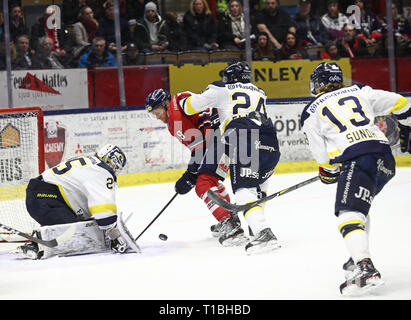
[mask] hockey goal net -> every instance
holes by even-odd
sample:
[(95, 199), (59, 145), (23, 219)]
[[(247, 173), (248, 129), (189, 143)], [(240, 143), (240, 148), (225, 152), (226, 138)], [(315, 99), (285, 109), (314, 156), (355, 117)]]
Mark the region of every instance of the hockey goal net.
[[(0, 222), (5, 225), (26, 233), (29, 233), (39, 225), (31, 218), (26, 209), (25, 204), (25, 192), (29, 180), (43, 172), (45, 167), (44, 156), (43, 114), (41, 109), (37, 107), (29, 108), (16, 108), (0, 109)], [(0, 228), (0, 241), (22, 241), (24, 239), (8, 232)]]

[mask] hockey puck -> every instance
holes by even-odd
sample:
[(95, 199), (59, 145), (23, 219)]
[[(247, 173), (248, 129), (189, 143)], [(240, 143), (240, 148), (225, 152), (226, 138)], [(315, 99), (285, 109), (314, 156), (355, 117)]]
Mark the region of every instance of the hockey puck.
[(166, 241), (168, 239), (167, 235), (163, 234), (159, 234), (159, 238), (163, 241)]

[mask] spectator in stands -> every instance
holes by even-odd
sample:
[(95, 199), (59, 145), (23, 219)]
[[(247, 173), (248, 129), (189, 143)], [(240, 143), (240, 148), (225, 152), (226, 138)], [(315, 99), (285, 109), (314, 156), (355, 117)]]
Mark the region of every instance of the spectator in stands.
[[(376, 44), (380, 42), (382, 38), (381, 25), (375, 14), (365, 6), (364, 0), (355, 0), (353, 5), (357, 5), (360, 9), (360, 21), (357, 21), (357, 25), (355, 27), (357, 30), (357, 35), (362, 38), (366, 41), (368, 45), (372, 45)], [(352, 21), (356, 18), (354, 14), (350, 17), (350, 21)]]
[(344, 36), (343, 26), (349, 23), (348, 17), (339, 11), (338, 0), (327, 0), (327, 13), (322, 16), (321, 21), (327, 31), (330, 40), (335, 40)]
[(16, 41), (16, 58), (13, 65), (13, 69), (18, 70), (26, 70), (31, 69), (34, 50), (31, 50), (29, 45), (30, 43), (29, 36), (27, 35), (18, 35)]
[(335, 42), (331, 40), (330, 40), (324, 45), (325, 50), (322, 54), (321, 52), (321, 59), (328, 59), (337, 60), (341, 58), (337, 46)]
[(168, 47), (168, 51), (176, 52), (187, 51), (187, 39), (184, 30), (177, 20), (177, 14), (172, 11), (166, 13), (164, 18), (166, 27), (162, 32), (166, 37), (169, 43)]
[(16, 40), (17, 36), (24, 34), (29, 34), (29, 30), (27, 26), (26, 25), (22, 9), (20, 5), (15, 4), (11, 8), (10, 13), (9, 30), (10, 34), (10, 38), (11, 42)]
[(303, 46), (298, 43), (297, 39), (296, 34), (292, 32), (288, 32), (280, 50), (279, 51), (281, 60), (286, 60), (307, 59), (308, 55)]
[(262, 32), (257, 34), (257, 38), (256, 40), (257, 42), (255, 48), (252, 49), (252, 56), (253, 60), (268, 61), (277, 61), (275, 53), (274, 55), (274, 50), (272, 44), (269, 40), (268, 38), (268, 34), (264, 32)]
[(41, 38), (40, 37), (36, 52), (33, 57), (32, 62), (32, 69), (62, 69), (65, 67), (64, 63), (61, 59), (59, 54), (53, 49), (54, 44), (53, 39), (47, 36), (45, 36)]
[(137, 20), (135, 21), (142, 19), (144, 16), (145, 9), (145, 5), (150, 1), (148, 0), (127, 0), (125, 1), (126, 13), (126, 18), (128, 21), (131, 20)]
[(218, 48), (217, 39), (217, 28), (215, 20), (206, 0), (191, 0), (189, 10), (184, 15), (183, 20), (183, 24), (188, 43), (188, 49), (199, 50), (212, 50)]
[[(409, 22), (406, 18), (399, 14), (396, 4), (393, 1), (392, 5), (392, 9), (393, 23), (394, 33), (395, 49), (396, 55), (401, 56), (407, 55), (411, 54), (411, 30)], [(386, 43), (387, 27), (387, 21), (385, 16), (382, 20), (382, 32), (384, 36), (384, 40)]]
[(141, 20), (139, 20), (135, 26), (134, 33), (134, 38), (140, 50), (144, 52), (159, 52), (163, 51), (167, 49), (169, 44), (166, 35), (167, 31), (164, 29), (167, 28), (166, 21), (162, 19), (157, 10), (156, 4), (152, 2), (148, 2), (145, 7), (145, 11), (144, 16)]
[(118, 65), (114, 57), (106, 48), (106, 42), (104, 38), (100, 37), (93, 38), (91, 49), (86, 53), (80, 57), (78, 65), (79, 68), (84, 68), (107, 67), (113, 67)]
[[(99, 26), (98, 27), (97, 34), (99, 37), (103, 37), (108, 45), (107, 48), (112, 53), (116, 52), (117, 49), (116, 44), (114, 20), (114, 5), (111, 0), (107, 0), (104, 4), (105, 14), (98, 22)], [(131, 36), (127, 20), (126, 20), (120, 16), (120, 23), (121, 45), (121, 53), (127, 48), (127, 43), (131, 42)]]
[(293, 20), (293, 24), (296, 30), (296, 35), (299, 40), (304, 47), (312, 46), (316, 46), (321, 47), (325, 44), (327, 37), (327, 32), (324, 26), (321, 22), (321, 18), (311, 12), (311, 0), (300, 0), (299, 2), (298, 11), (295, 16)]
[(0, 10), (0, 41), (4, 41), (4, 31), (5, 33), (4, 26), (4, 15), (2, 10)]
[[(5, 47), (6, 49), (5, 42), (3, 41), (1, 42), (0, 43), (0, 70), (5, 70), (7, 69), (6, 60), (6, 52)], [(16, 51), (13, 42), (11, 42), (10, 45), (10, 51), (11, 67), (13, 66), (16, 58)]]
[(72, 34), (73, 46), (72, 53), (74, 60), (76, 60), (89, 49), (92, 41), (96, 36), (98, 28), (98, 21), (94, 18), (94, 14), (92, 8), (88, 6), (85, 6), (80, 9), (78, 21), (73, 25)]
[(228, 3), (228, 10), (220, 14), (217, 20), (217, 41), (220, 47), (220, 48), (232, 50), (243, 49), (245, 44), (245, 37), (244, 33), (245, 25), (243, 10), (242, 5), (240, 0), (230, 0)]
[(295, 32), (295, 28), (293, 26), (292, 21), (288, 13), (278, 8), (278, 0), (266, 0), (265, 4), (265, 8), (255, 17), (255, 23), (258, 31), (268, 33), (269, 39), (273, 44), (274, 48), (281, 49), (282, 44), (285, 40), (287, 32), (291, 31)]
[(129, 43), (125, 52), (122, 56), (123, 65), (125, 66), (136, 65), (143, 65), (145, 64), (144, 57), (145, 56), (141, 55), (137, 46), (135, 43)]
[(357, 36), (354, 26), (350, 24), (346, 24), (343, 28), (344, 34), (344, 38), (337, 39), (336, 44), (341, 57), (350, 57), (348, 58), (363, 57), (369, 55), (366, 41), (362, 38)]
[(51, 16), (55, 13), (53, 8), (50, 6), (45, 9), (45, 11), (42, 17), (40, 17), (36, 23), (32, 25), (31, 30), (31, 42), (30, 47), (37, 51), (37, 46), (40, 42), (40, 38), (48, 37), (48, 38), (52, 39), (52, 51), (59, 54), (59, 59), (64, 59), (68, 60), (70, 58), (65, 56), (70, 49), (69, 33), (64, 23), (62, 21), (59, 28), (57, 28), (57, 23), (55, 23), (51, 29), (47, 27), (52, 23), (48, 21)]
[(61, 10), (61, 18), (63, 22), (67, 25), (71, 25), (77, 22), (80, 11), (81, 8), (87, 5), (86, 0), (64, 0), (62, 1)]

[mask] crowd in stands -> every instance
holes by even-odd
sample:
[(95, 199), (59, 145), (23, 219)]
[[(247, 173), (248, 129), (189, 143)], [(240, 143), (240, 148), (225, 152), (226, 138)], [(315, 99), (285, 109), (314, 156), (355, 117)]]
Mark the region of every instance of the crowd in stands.
[[(367, 0), (356, 0), (348, 2), (361, 8), (359, 22), (354, 14), (350, 16), (346, 14), (338, 0), (324, 0), (324, 12), (318, 13), (312, 9), (312, 0), (299, 0), (296, 13), (291, 15), (281, 8), (278, 0), (250, 1), (250, 36), (253, 60), (276, 61), (290, 59), (338, 59), (342, 57), (356, 58), (363, 57), (384, 57), (388, 56), (387, 43), (387, 16), (373, 13)], [(53, 8), (49, 6), (32, 26), (26, 26), (22, 3), (10, 1), (9, 10), (9, 23), (12, 70), (63, 68), (90, 68), (117, 65), (116, 56), (117, 51), (114, 22), (114, 0), (62, 0), (60, 26), (49, 28)], [(126, 66), (145, 64), (144, 56), (152, 53), (193, 51), (210, 52), (221, 50), (245, 51), (245, 19), (241, 0), (218, 1), (218, 11), (213, 13), (206, 0), (191, 0), (186, 12), (179, 15), (173, 11), (166, 12), (162, 17), (159, 11), (159, 1), (135, 0), (119, 0), (122, 64)], [(392, 8), (396, 56), (411, 56), (411, 31), (408, 20), (399, 13), (394, 0)], [(0, 11), (0, 69), (5, 70), (4, 19), (3, 12)]]

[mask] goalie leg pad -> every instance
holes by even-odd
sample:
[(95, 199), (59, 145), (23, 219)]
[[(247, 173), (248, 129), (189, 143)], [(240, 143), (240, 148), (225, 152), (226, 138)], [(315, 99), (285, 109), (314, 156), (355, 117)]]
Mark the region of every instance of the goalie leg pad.
[(225, 188), (224, 184), (221, 183), (218, 178), (207, 173), (199, 174), (197, 181), (195, 189), (196, 193), (200, 199), (204, 201), (206, 205), (209, 210), (218, 221), (220, 221), (224, 218), (228, 216), (231, 212), (219, 206), (210, 199), (207, 195), (207, 191), (211, 189), (215, 192), (222, 198), (229, 202), (230, 202), (230, 198), (228, 193)]
[(67, 229), (73, 225), (75, 225), (75, 231), (72, 237), (61, 243), (57, 247), (51, 248), (39, 245), (40, 250), (44, 251), (43, 259), (49, 258), (55, 256), (66, 256), (97, 253), (107, 251), (109, 250), (109, 244), (106, 240), (103, 232), (94, 220), (75, 222), (74, 224), (64, 224), (49, 226), (44, 226), (39, 229), (42, 240), (50, 240), (59, 236), (64, 233)]

